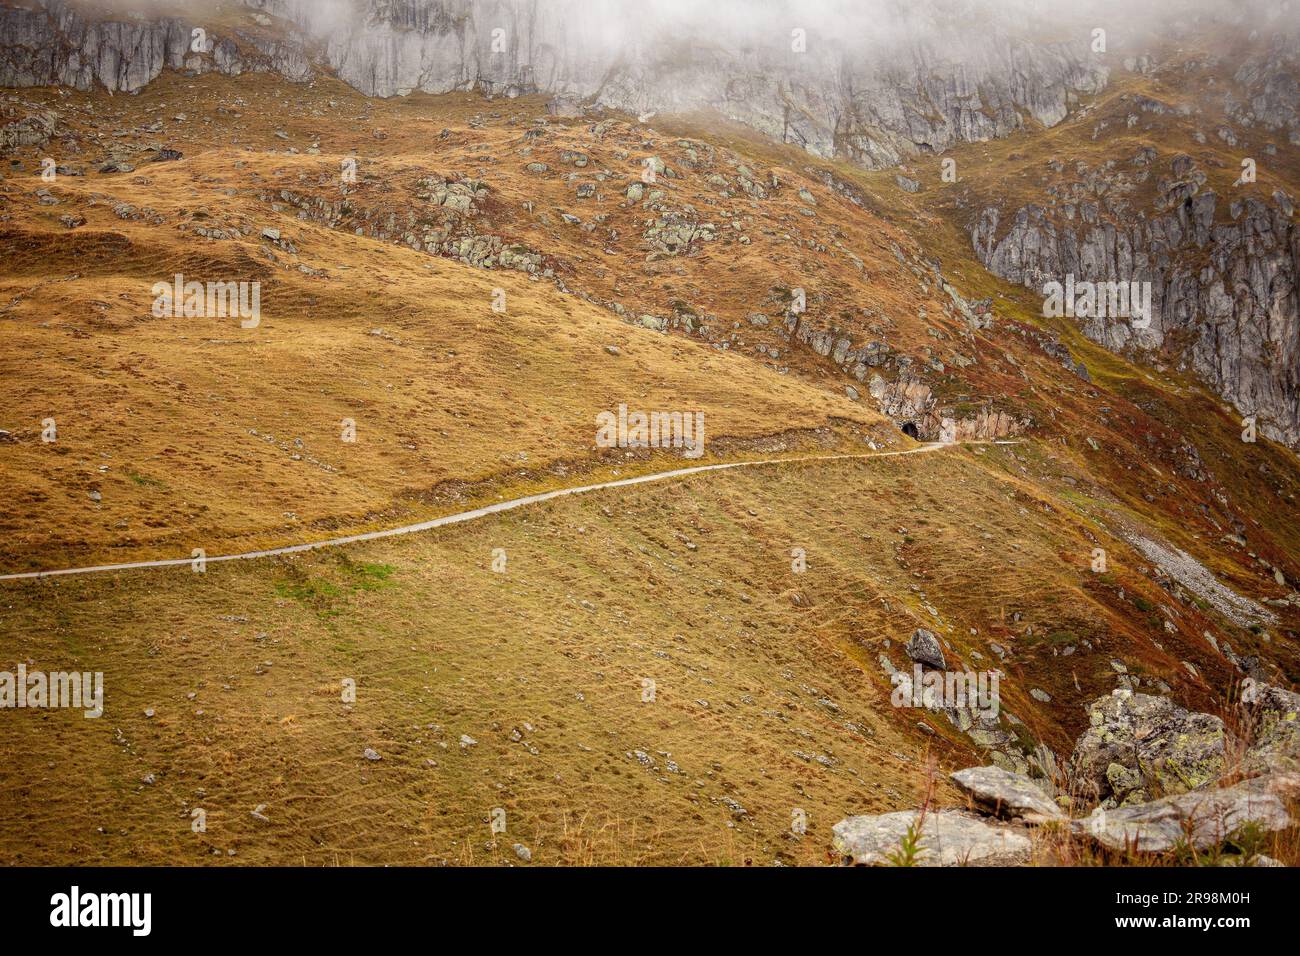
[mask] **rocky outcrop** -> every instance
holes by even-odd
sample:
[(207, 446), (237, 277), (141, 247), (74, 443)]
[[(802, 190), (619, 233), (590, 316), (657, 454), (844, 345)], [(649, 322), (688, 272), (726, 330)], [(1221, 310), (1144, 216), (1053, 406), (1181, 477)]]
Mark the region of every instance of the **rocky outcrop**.
[(0, 152), (6, 152), (28, 146), (44, 146), (54, 134), (57, 122), (57, 114), (41, 113), (23, 118), (0, 127)]
[(1223, 721), (1215, 716), (1189, 712), (1166, 698), (1119, 690), (1089, 706), (1090, 728), (1078, 739), (1070, 767), (1075, 784), (1085, 795), (1108, 806), (1146, 801), (1153, 795), (1185, 792), (1215, 780), (1225, 766)]
[[(1229, 94), (1224, 97), (1225, 112), (1241, 126), (1259, 125), (1270, 131), (1286, 132), (1292, 145), (1300, 143), (1300, 81), (1297, 77), (1296, 25), (1293, 16), (1290, 23), (1260, 23), (1261, 30), (1257, 35), (1262, 41), (1261, 45), (1247, 52), (1240, 63), (1232, 64), (1234, 81), (1244, 87), (1245, 95), (1239, 99)], [(1282, 8), (1275, 8), (1275, 15), (1286, 16)]]
[(492, 228), (490, 221), (481, 215), (481, 206), (489, 192), (487, 185), (473, 179), (448, 180), (440, 176), (429, 176), (416, 182), (415, 198), (423, 202), (367, 204), (351, 197), (331, 201), (316, 194), (287, 189), (263, 192), (260, 197), (276, 212), (288, 206), (297, 209), (302, 219), (388, 241), (399, 242), (415, 250), (455, 258), (468, 265), (489, 269), (501, 268), (552, 278), (554, 274), (541, 253), (488, 230)]
[(1117, 690), (1089, 706), (1090, 727), (1078, 740), (1069, 767), (1077, 789), (1108, 807), (1145, 801), (1153, 795), (1167, 795), (1205, 788), (1228, 769), (1254, 776), (1278, 772), (1300, 772), (1300, 694), (1247, 678), (1243, 681), (1241, 699), (1244, 721), (1244, 752), (1239, 761), (1229, 761), (1224, 725), (1217, 716), (1187, 711), (1166, 698)]
[[(61, 85), (86, 91), (99, 85), (112, 92), (136, 92), (168, 68), (199, 73), (213, 71), (234, 75), (250, 71), (275, 72), (292, 80), (305, 80), (312, 75), (304, 37), (296, 32), (285, 33), (269, 31), (269, 18), (250, 12), (246, 28), (206, 27), (200, 15), (151, 17), (139, 12), (104, 12), (65, 0), (43, 0), (32, 6), (0, 6), (0, 86), (15, 87)], [(205, 31), (197, 38), (194, 29)]]
[[(833, 827), (833, 849), (847, 865), (1019, 865), (1031, 862), (1033, 827), (1044, 827), (1088, 841), (1120, 853), (1181, 853), (1226, 847), (1223, 865), (1278, 865), (1242, 841), (1242, 833), (1266, 834), (1296, 825), (1287, 808), (1300, 798), (1300, 694), (1247, 679), (1242, 686), (1243, 728), (1248, 744), (1240, 761), (1228, 761), (1223, 721), (1211, 715), (1189, 712), (1167, 699), (1120, 690), (1090, 705), (1090, 728), (1079, 738), (1067, 770), (1069, 793), (1052, 800), (1053, 780), (1036, 781), (1000, 766), (970, 767), (950, 775), (977, 813), (1001, 818), (1007, 825), (997, 826), (965, 811), (928, 809), (918, 831), (919, 814), (909, 811), (845, 818)], [(1094, 803), (1092, 814), (1071, 819), (1061, 807), (1082, 808)], [(1053, 840), (1047, 840), (1038, 851), (1051, 856)], [(1152, 800), (1150, 790), (1165, 794)]]
[[(1149, 325), (1111, 314), (1078, 318), (1085, 335), (1112, 350), (1154, 354), (1166, 348), (1175, 350), (1176, 359), (1247, 416), (1255, 416), (1262, 435), (1300, 447), (1300, 227), (1294, 223), (1291, 197), (1276, 193), (1271, 205), (1251, 196), (1228, 203), (1224, 211), (1215, 192), (1201, 192), (1205, 177), (1185, 154), (1173, 159), (1169, 176), (1159, 179), (1155, 208), (1132, 215), (1122, 197), (1135, 178), (1147, 172), (1111, 168), (1103, 178), (1100, 197), (1060, 193), (1055, 207), (1029, 204), (1007, 217), (996, 207), (985, 208), (971, 227), (976, 256), (996, 275), (1041, 291), (1047, 282), (1150, 282), (1151, 310)], [(1141, 154), (1130, 162), (1143, 166), (1148, 160)]]
[(1271, 685), (1258, 684), (1248, 678), (1244, 683), (1242, 703), (1255, 718), (1255, 740), (1245, 759), (1247, 772), (1259, 773), (1276, 772), (1300, 772), (1300, 695)]

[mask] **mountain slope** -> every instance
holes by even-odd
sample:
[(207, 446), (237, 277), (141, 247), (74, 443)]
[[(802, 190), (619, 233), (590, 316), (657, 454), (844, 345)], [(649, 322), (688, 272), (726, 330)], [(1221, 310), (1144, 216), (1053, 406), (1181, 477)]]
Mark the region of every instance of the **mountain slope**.
[[(960, 801), (941, 772), (984, 762), (1052, 778), (1089, 722), (1086, 704), (1120, 686), (1171, 697), (1196, 710), (1226, 714), (1244, 676), (1288, 685), (1300, 681), (1300, 476), (1293, 451), (1267, 436), (1244, 443), (1240, 418), (1191, 368), (1106, 349), (1073, 319), (1044, 317), (1040, 291), (989, 273), (969, 230), (987, 208), (1067, 185), (1041, 173), (1052, 149), (1079, 146), (1088, 119), (1117, 117), (1137, 93), (1128, 77), (1056, 126), (957, 149), (958, 183), (942, 184), (938, 158), (901, 169), (863, 169), (852, 156), (822, 157), (707, 112), (639, 118), (608, 109), (564, 117), (545, 96), (490, 100), (473, 93), (371, 100), (329, 75), (298, 84), (269, 74), (164, 73), (130, 98), (99, 90), (21, 89), (1, 97), (8, 163), (0, 180), (0, 335), (0, 474), (15, 506), (1, 513), (3, 571), (245, 550), (403, 524), (526, 493), (695, 464), (678, 449), (597, 448), (597, 415), (619, 407), (705, 413), (705, 462), (916, 448), (912, 438), (957, 440), (937, 453), (720, 472), (553, 501), (448, 529), (286, 558), (1, 584), (0, 632), (16, 663), (105, 673), (105, 721), (66, 711), (21, 714), (0, 733), (0, 784), (14, 808), (0, 823), (0, 860), (33, 863), (518, 863), (517, 841), (540, 863), (826, 863), (832, 823), (849, 813), (914, 809), (934, 785), (942, 803)], [(895, 706), (890, 671), (912, 669), (905, 646), (919, 627), (934, 632), (953, 671), (998, 671), (1002, 708), (997, 717)], [(179, 273), (194, 281), (260, 281), (260, 320), (154, 315), (155, 284)], [(1263, 173), (1264, 189), (1291, 181), (1284, 166)]]

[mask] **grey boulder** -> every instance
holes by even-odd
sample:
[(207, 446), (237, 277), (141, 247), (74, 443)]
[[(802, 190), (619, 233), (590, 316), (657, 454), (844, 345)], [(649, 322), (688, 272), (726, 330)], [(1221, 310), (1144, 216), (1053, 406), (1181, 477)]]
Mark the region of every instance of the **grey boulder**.
[(1167, 797), (1148, 803), (1116, 809), (1097, 809), (1089, 818), (1072, 821), (1076, 832), (1090, 835), (1099, 843), (1113, 850), (1132, 849), (1139, 852), (1165, 852), (1183, 844), (1204, 850), (1222, 843), (1248, 823), (1267, 831), (1275, 831), (1293, 825), (1284, 803), (1300, 794), (1300, 774), (1276, 774), (1248, 780), (1231, 787), (1215, 790), (1203, 790)]
[(912, 660), (934, 667), (941, 670), (946, 670), (946, 665), (941, 645), (938, 639), (934, 633), (924, 628), (917, 628), (906, 645), (906, 652)]
[(1245, 755), (1245, 770), (1250, 773), (1291, 772), (1300, 771), (1300, 695), (1266, 684), (1258, 684), (1243, 692), (1243, 703), (1254, 712), (1254, 742)]
[[(942, 810), (927, 812), (922, 826), (916, 865), (931, 867), (966, 866), (1006, 866), (1027, 863), (1031, 854), (1031, 842), (1023, 832), (1009, 827), (993, 825), (963, 811)], [(845, 865), (890, 865), (892, 856), (899, 853), (909, 826), (914, 824), (918, 816), (913, 810), (890, 813), (849, 817), (834, 824), (832, 845)]]
[(972, 798), (979, 808), (1005, 819), (1021, 818), (1028, 822), (1042, 822), (1047, 820), (1064, 819), (1065, 813), (1028, 777), (993, 766), (967, 768), (952, 774), (951, 779)]
[[(1071, 761), (1071, 775), (1087, 796), (1120, 804), (1128, 794), (1114, 789), (1117, 782), (1127, 780), (1135, 787), (1145, 787), (1168, 795), (1196, 789), (1217, 778), (1224, 768), (1224, 728), (1222, 720), (1212, 715), (1190, 712), (1165, 698), (1119, 690), (1089, 705), (1090, 728), (1078, 739)], [(1122, 774), (1112, 767), (1116, 766), (1136, 773)]]

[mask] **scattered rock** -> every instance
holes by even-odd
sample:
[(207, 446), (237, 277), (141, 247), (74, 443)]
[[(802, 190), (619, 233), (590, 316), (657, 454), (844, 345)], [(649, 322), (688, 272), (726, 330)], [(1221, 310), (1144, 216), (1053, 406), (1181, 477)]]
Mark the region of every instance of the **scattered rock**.
[(911, 659), (931, 666), (941, 670), (946, 670), (945, 660), (939, 640), (933, 632), (923, 628), (917, 628), (906, 646), (906, 652)]
[(1030, 822), (1040, 822), (1046, 819), (1062, 819), (1066, 816), (1055, 802), (1027, 777), (992, 766), (967, 768), (952, 774), (950, 778), (982, 808), (987, 808), (993, 815), (1006, 819), (1022, 818)]
[(0, 152), (7, 152), (16, 148), (45, 145), (54, 133), (56, 124), (54, 114), (43, 113), (23, 118), (0, 127)]

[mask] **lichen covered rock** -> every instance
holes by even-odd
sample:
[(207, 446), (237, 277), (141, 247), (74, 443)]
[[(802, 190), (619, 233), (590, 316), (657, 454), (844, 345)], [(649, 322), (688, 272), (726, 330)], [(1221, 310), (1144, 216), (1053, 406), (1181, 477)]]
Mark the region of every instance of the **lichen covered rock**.
[(1078, 739), (1071, 761), (1071, 775), (1087, 797), (1117, 805), (1134, 791), (1142, 789), (1153, 795), (1180, 794), (1213, 781), (1224, 769), (1224, 728), (1222, 720), (1212, 715), (1192, 713), (1166, 698), (1119, 690), (1095, 701), (1089, 707), (1090, 728)]

